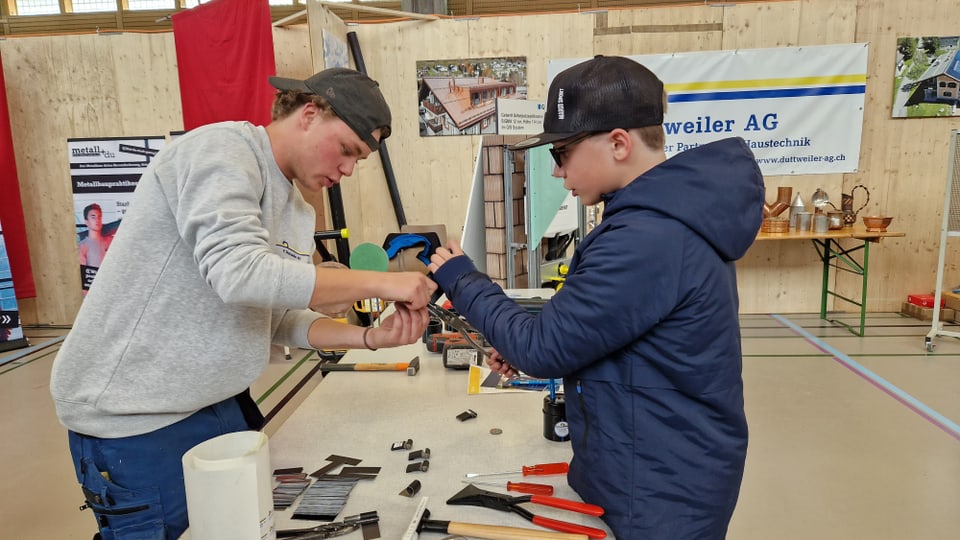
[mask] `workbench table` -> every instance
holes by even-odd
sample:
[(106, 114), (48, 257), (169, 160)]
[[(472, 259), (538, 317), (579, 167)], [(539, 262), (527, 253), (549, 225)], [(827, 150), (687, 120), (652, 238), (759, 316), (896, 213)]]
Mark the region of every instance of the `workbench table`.
[[(409, 376), (404, 372), (330, 372), (269, 440), (272, 468), (302, 467), (307, 474), (327, 464), (326, 458), (332, 454), (363, 459), (356, 467), (382, 467), (375, 480), (359, 480), (337, 519), (375, 510), (379, 514), (382, 539), (402, 540), (421, 498), (427, 496), (432, 519), (545, 530), (515, 514), (480, 507), (447, 505), (445, 501), (466, 486), (464, 474), (519, 470), (522, 466), (571, 460), (571, 443), (550, 441), (543, 436), (543, 392), (523, 391), (511, 393), (467, 395), (467, 371), (443, 368), (441, 354), (429, 353), (420, 342), (404, 347), (375, 351), (351, 350), (339, 363), (378, 362), (406, 362), (419, 355), (421, 366), (417, 376)], [(497, 482), (526, 481), (555, 485), (555, 497), (581, 500), (566, 484), (565, 475), (523, 477), (519, 475), (485, 477), (477, 480)], [(597, 528), (611, 533), (599, 518), (527, 503), (523, 507), (538, 515)], [(429, 469), (425, 472), (406, 473), (409, 452), (430, 448)], [(318, 523), (291, 519), (292, 509), (277, 512), (277, 530), (312, 526)], [(422, 491), (410, 498), (398, 495), (414, 480), (422, 482)], [(413, 439), (412, 450), (391, 451), (392, 444)], [(477, 417), (461, 422), (456, 416), (470, 409)], [(440, 533), (424, 533), (424, 540), (444, 538)], [(358, 530), (342, 538), (359, 540), (362, 536)], [(507, 494), (506, 489), (480, 487)], [(502, 434), (491, 434), (493, 428), (502, 430)], [(512, 496), (525, 495), (509, 491)]]
[[(871, 243), (878, 243), (882, 238), (906, 236), (904, 232), (881, 231), (868, 231), (861, 227), (846, 227), (821, 233), (809, 231), (792, 231), (784, 233), (773, 233), (759, 232), (756, 241), (791, 240), (810, 240), (817, 251), (822, 264), (822, 283), (820, 313), (821, 319), (844, 326), (854, 334), (863, 337), (865, 328), (869, 257), (869, 248)], [(830, 288), (830, 267), (857, 275), (861, 278), (861, 295), (859, 300), (843, 296)], [(827, 318), (827, 300), (829, 295), (857, 306), (860, 312), (859, 327), (852, 326), (841, 320)], [(850, 247), (843, 247), (841, 240), (852, 240), (860, 242)]]

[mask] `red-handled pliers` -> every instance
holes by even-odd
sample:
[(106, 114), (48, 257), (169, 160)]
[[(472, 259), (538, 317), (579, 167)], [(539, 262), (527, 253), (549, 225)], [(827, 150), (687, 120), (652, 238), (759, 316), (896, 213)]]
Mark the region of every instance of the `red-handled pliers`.
[(528, 502), (576, 512), (597, 517), (601, 516), (604, 512), (603, 508), (591, 504), (541, 495), (512, 496), (485, 490), (473, 485), (469, 485), (446, 501), (449, 505), (465, 505), (480, 506), (497, 510), (515, 513), (534, 523), (543, 527), (559, 531), (577, 534), (585, 534), (592, 539), (601, 539), (606, 538), (606, 532), (600, 529), (538, 516), (518, 505)]

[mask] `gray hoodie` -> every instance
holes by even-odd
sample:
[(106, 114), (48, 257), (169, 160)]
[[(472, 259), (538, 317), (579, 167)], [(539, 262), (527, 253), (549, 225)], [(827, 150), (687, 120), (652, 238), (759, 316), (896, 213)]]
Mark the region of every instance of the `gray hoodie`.
[(271, 342), (308, 348), (307, 329), (319, 315), (306, 309), (314, 289), (315, 272), (312, 260), (315, 212), (276, 164), (265, 129), (247, 123), (225, 122), (192, 130), (158, 153), (139, 181), (128, 212), (69, 333), (53, 364), (50, 387), (60, 421), (70, 430), (104, 439), (145, 434), (178, 421), (204, 407), (221, 401), (247, 389), (267, 365)]

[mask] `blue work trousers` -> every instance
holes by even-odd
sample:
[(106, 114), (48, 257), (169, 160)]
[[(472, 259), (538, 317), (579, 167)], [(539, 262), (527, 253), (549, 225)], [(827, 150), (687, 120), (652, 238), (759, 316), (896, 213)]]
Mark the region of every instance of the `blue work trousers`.
[(87, 505), (93, 510), (103, 540), (177, 540), (188, 527), (188, 522), (182, 464), (182, 455), (196, 445), (219, 435), (249, 429), (237, 400), (231, 399), (209, 406), (174, 424), (143, 435), (112, 439), (105, 439), (69, 432), (70, 449)]

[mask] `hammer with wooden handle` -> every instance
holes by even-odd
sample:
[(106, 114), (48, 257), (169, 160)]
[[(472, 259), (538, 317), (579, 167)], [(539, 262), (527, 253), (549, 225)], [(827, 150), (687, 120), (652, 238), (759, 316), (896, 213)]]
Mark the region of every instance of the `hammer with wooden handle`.
[(396, 363), (352, 363), (348, 364), (332, 363), (326, 363), (321, 366), (321, 371), (325, 372), (334, 371), (406, 371), (409, 376), (416, 376), (420, 368), (420, 364), (419, 355), (408, 362)]

